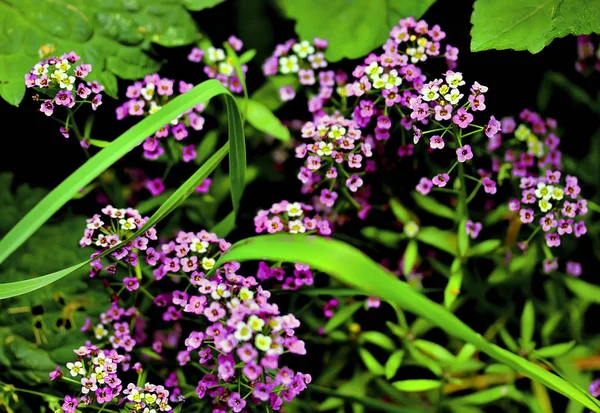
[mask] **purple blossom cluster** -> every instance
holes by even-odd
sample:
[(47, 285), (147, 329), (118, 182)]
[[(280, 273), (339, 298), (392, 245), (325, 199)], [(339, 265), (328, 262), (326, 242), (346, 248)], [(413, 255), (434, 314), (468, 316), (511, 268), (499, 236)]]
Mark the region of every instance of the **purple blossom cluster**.
[(291, 234), (311, 234), (315, 233), (319, 235), (327, 236), (331, 234), (330, 222), (321, 218), (318, 214), (311, 217), (305, 214), (314, 210), (312, 206), (298, 202), (289, 202), (285, 200), (278, 203), (273, 204), (271, 208), (267, 210), (259, 210), (254, 219), (256, 233), (261, 233), (266, 232), (272, 234), (280, 232), (287, 232)]
[(509, 202), (509, 208), (513, 211), (518, 211), (521, 222), (525, 224), (538, 224), (545, 234), (546, 244), (550, 247), (558, 247), (561, 243), (561, 237), (571, 235), (578, 238), (587, 233), (587, 229), (583, 217), (588, 213), (587, 201), (580, 196), (581, 189), (578, 184), (578, 180), (575, 176), (566, 175), (564, 182), (561, 181), (561, 171), (546, 170), (545, 176), (536, 176), (523, 177), (520, 182), (521, 194), (521, 199), (514, 199)]
[[(81, 62), (75, 65), (82, 58), (74, 51), (58, 56), (53, 56), (36, 63), (30, 71), (25, 76), (25, 83), (28, 88), (32, 88), (48, 96), (48, 99), (42, 99), (36, 94), (33, 100), (43, 100), (39, 110), (47, 116), (52, 116), (57, 108), (61, 106), (69, 109), (73, 108), (78, 104), (89, 103), (94, 111), (102, 104), (102, 97), (101, 93), (105, 88), (96, 81), (85, 81), (92, 70), (92, 65)], [(70, 136), (68, 119), (64, 126), (59, 129), (66, 139)]]
[[(128, 100), (116, 109), (117, 120), (121, 120), (129, 116), (145, 117), (157, 112), (176, 95), (175, 89), (176, 85), (174, 80), (160, 77), (157, 73), (145, 77), (143, 81), (137, 81), (132, 85), (128, 86), (126, 94)], [(171, 137), (178, 142), (184, 141), (189, 135), (189, 128), (200, 132), (204, 127), (205, 119), (201, 114), (205, 108), (205, 104), (198, 104), (193, 108), (179, 115), (168, 124), (162, 127), (152, 136), (147, 138), (142, 144), (145, 159), (154, 160), (161, 158), (165, 153), (167, 144), (166, 139)], [(197, 157), (195, 146), (191, 144), (182, 146), (181, 151), (181, 158), (183, 162), (190, 162)], [(179, 95), (193, 89), (193, 84), (179, 81), (177, 87)]]
[(600, 47), (594, 44), (591, 37), (586, 35), (577, 36), (577, 59), (575, 64), (575, 68), (578, 72), (583, 73), (589, 68), (600, 72)]
[(67, 363), (66, 367), (72, 380), (79, 381), (81, 387), (78, 395), (66, 395), (61, 406), (64, 413), (73, 413), (96, 403), (100, 409), (110, 403), (124, 407), (130, 412), (168, 412), (172, 410), (169, 400), (169, 391), (164, 386), (147, 383), (142, 388), (130, 382), (125, 388), (118, 373), (128, 371), (130, 367), (126, 357), (120, 354), (115, 350), (104, 350), (92, 344), (87, 344), (74, 351), (78, 357), (76, 361)]
[[(204, 72), (209, 78), (218, 80), (224, 86), (234, 93), (243, 93), (243, 88), (242, 84), (236, 72), (234, 63), (230, 56), (229, 58), (223, 49), (210, 46), (206, 50), (194, 47), (188, 56), (188, 60), (192, 62), (204, 64)], [(243, 47), (243, 42), (232, 34), (228, 39), (227, 42), (235, 52), (240, 52)], [(241, 66), (242, 73), (245, 75), (247, 71), (247, 65), (243, 64)]]
[[(108, 274), (115, 274), (117, 267), (117, 262), (121, 262), (128, 266), (135, 267), (139, 265), (138, 255), (142, 252), (148, 256), (155, 254), (155, 250), (148, 246), (150, 240), (157, 240), (156, 230), (152, 227), (133, 240), (130, 240), (120, 248), (112, 252), (110, 256), (115, 262), (104, 267), (101, 259), (97, 257), (104, 252), (114, 247), (131, 236), (148, 221), (149, 217), (142, 217), (137, 210), (132, 208), (120, 209), (107, 205), (101, 212), (88, 219), (84, 234), (79, 243), (81, 247), (92, 246), (98, 250), (89, 257), (92, 259), (90, 277), (95, 277), (103, 270)], [(131, 291), (135, 290), (139, 287), (138, 279), (134, 277), (128, 277), (123, 280), (126, 288)]]
[(562, 170), (562, 156), (559, 149), (560, 139), (555, 133), (557, 125), (556, 120), (549, 118), (545, 119), (540, 115), (525, 108), (519, 115), (519, 123), (512, 117), (505, 117), (501, 119), (501, 132), (494, 135), (488, 142), (487, 149), (492, 155), (492, 171), (499, 174), (499, 179), (503, 180), (508, 175), (519, 178), (544, 172), (549, 169)]
[[(333, 71), (326, 70), (328, 63), (323, 53), (328, 45), (328, 41), (315, 37), (312, 42), (306, 40), (300, 41), (296, 39), (291, 39), (282, 44), (277, 45), (273, 54), (267, 59), (263, 65), (263, 72), (266, 77), (280, 74), (285, 75), (297, 75), (299, 83), (306, 86), (312, 86), (317, 84), (317, 78), (321, 89), (319, 95), (327, 94), (331, 94), (331, 89), (334, 85), (334, 81), (335, 75)], [(281, 101), (289, 101), (294, 99), (296, 95), (294, 89), (290, 84), (279, 88), (279, 93)]]

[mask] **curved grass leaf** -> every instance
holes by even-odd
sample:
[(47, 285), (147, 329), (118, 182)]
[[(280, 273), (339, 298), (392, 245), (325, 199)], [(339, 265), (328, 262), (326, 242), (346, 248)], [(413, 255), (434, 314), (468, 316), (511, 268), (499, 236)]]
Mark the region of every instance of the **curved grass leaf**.
[[(181, 186), (164, 203), (150, 218), (149, 220), (130, 237), (93, 259), (99, 259), (111, 253), (119, 248), (131, 239), (133, 239), (142, 234), (172, 212), (176, 208), (190, 195), (194, 192), (196, 187), (217, 167), (227, 154), (229, 146), (228, 142), (216, 153), (195, 173)], [(88, 260), (68, 268), (46, 275), (22, 281), (0, 284), (0, 300), (25, 294), (36, 290), (54, 282), (90, 264), (91, 260)]]
[(305, 263), (336, 278), (341, 281), (416, 314), (450, 334), (472, 344), (481, 351), (498, 361), (565, 396), (577, 401), (595, 412), (600, 412), (600, 403), (589, 396), (586, 391), (545, 370), (541, 367), (496, 345), (489, 342), (480, 334), (476, 332), (454, 315), (413, 288), (408, 284), (400, 280), (354, 247), (336, 240), (310, 236), (286, 235), (268, 235), (248, 238), (235, 244), (230, 250), (221, 257), (215, 267), (228, 261), (271, 260)]
[(429, 212), (434, 215), (452, 220), (456, 219), (456, 213), (452, 209), (445, 205), (437, 201), (431, 197), (423, 195), (415, 191), (412, 195), (416, 203), (424, 210)]
[(71, 199), (83, 188), (137, 145), (173, 119), (200, 103), (205, 102), (218, 95), (224, 95), (227, 107), (230, 149), (230, 157), (231, 195), (235, 211), (237, 212), (243, 190), (246, 165), (244, 132), (239, 111), (234, 98), (217, 80), (208, 80), (179, 96), (164, 106), (156, 113), (143, 119), (90, 159), (61, 183), (19, 221), (0, 242), (0, 264), (23, 243), (57, 211)]
[(394, 387), (401, 391), (408, 392), (418, 392), (432, 390), (441, 387), (442, 384), (443, 383), (437, 380), (419, 379), (409, 380), (397, 381), (392, 383)]

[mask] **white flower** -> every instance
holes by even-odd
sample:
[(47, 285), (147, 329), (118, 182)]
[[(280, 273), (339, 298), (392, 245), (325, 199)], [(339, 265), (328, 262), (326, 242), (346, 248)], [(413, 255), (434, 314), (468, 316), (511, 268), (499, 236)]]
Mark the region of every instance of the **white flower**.
[(108, 332), (105, 328), (103, 324), (99, 324), (93, 329), (96, 339), (100, 340), (108, 334)]
[(365, 68), (365, 72), (369, 77), (374, 78), (378, 78), (381, 73), (383, 73), (383, 67), (380, 67), (377, 62), (372, 62)]
[(71, 376), (75, 377), (78, 375), (82, 375), (82, 377), (85, 373), (82, 362), (81, 361), (77, 361), (74, 363), (67, 363), (66, 367), (70, 370), (70, 372)]
[(39, 63), (34, 66), (34, 72), (38, 75), (42, 75), (47, 73), (49, 65), (47, 64), (41, 64)]
[(437, 100), (439, 97), (439, 92), (438, 94), (439, 88), (434, 85), (430, 87), (423, 87), (421, 91), (422, 99), (425, 101), (430, 101)]
[(159, 106), (155, 101), (151, 101), (150, 103), (150, 107), (148, 111), (149, 114), (153, 114), (159, 111), (162, 107), (163, 106)]
[(244, 287), (240, 290), (239, 295), (240, 300), (245, 301), (253, 299), (254, 295), (254, 294), (252, 291), (245, 287)]
[(255, 315), (251, 315), (248, 319), (248, 324), (253, 330), (258, 331), (262, 331), (262, 329), (265, 323), (264, 320), (259, 317)]
[(224, 283), (220, 283), (212, 292), (211, 295), (213, 299), (218, 300), (222, 298), (228, 298), (231, 294), (227, 287)]
[(314, 47), (306, 40), (299, 43), (294, 44), (292, 48), (295, 53), (301, 58), (305, 58), (309, 55), (312, 55), (315, 51)]
[(540, 199), (538, 203), (538, 205), (541, 211), (545, 213), (552, 209), (552, 204), (545, 199)]
[(219, 64), (219, 73), (229, 77), (230, 76), (232, 75), (234, 69), (233, 66), (225, 62), (223, 62)]
[(135, 219), (133, 218), (130, 218), (126, 219), (121, 219), (120, 218), (119, 223), (123, 229), (129, 230), (133, 230), (136, 229)]
[(211, 258), (203, 257), (202, 260), (201, 264), (204, 269), (208, 271), (209, 270), (213, 268), (215, 264), (215, 260)]
[(149, 83), (144, 87), (142, 88), (140, 92), (144, 99), (148, 101), (153, 99), (155, 92), (155, 86), (153, 83)]
[(270, 348), (272, 341), (271, 337), (267, 336), (264, 335), (260, 333), (256, 335), (255, 342), (255, 346), (256, 348), (265, 352)]
[(419, 226), (413, 221), (409, 221), (404, 227), (404, 232), (408, 238), (413, 238), (416, 236), (419, 231)]
[(291, 203), (286, 206), (286, 210), (288, 214), (288, 216), (292, 217), (301, 216), (303, 213), (302, 207), (300, 203), (296, 202), (295, 203)]
[[(537, 187), (534, 193), (537, 198), (540, 198), (546, 201), (550, 200), (552, 196), (552, 192), (554, 191), (554, 187), (551, 185), (546, 185), (546, 184), (542, 182), (538, 182)], [(545, 212), (547, 211), (542, 211)]]
[(385, 89), (391, 89), (396, 86), (398, 86), (402, 83), (402, 79), (398, 74), (397, 70), (392, 70), (388, 73), (388, 77), (385, 85)]
[(340, 139), (344, 137), (346, 133), (346, 128), (342, 127), (344, 126), (333, 125), (330, 129), (328, 133), (328, 137), (331, 139), (336, 139), (334, 140)]
[(453, 105), (457, 104), (464, 95), (460, 93), (458, 89), (451, 89), (450, 93), (447, 94), (443, 97)]
[(461, 73), (459, 72), (452, 72), (446, 76), (446, 81), (451, 88), (456, 88), (465, 84), (465, 82)]
[(305, 233), (306, 229), (304, 225), (301, 220), (293, 220), (288, 223), (289, 233), (294, 234), (301, 233)]
[(71, 67), (67, 59), (63, 59), (62, 61), (56, 63), (55, 66), (56, 70), (60, 72), (65, 72)]
[(332, 154), (333, 148), (334, 147), (332, 143), (327, 143), (323, 141), (322, 141), (318, 143), (317, 155), (322, 156), (328, 156)]
[(251, 339), (252, 337), (252, 330), (247, 324), (243, 322), (239, 322), (236, 326), (236, 330), (234, 334), (234, 337), (239, 341), (247, 341)]
[(281, 73), (285, 74), (294, 73), (298, 72), (299, 68), (298, 61), (298, 57), (294, 55), (292, 55), (288, 57), (281, 57), (279, 60), (280, 69)]
[(196, 237), (194, 237), (191, 242), (190, 246), (190, 250), (194, 252), (201, 253), (202, 253), (206, 252), (209, 245), (209, 243)]
[(219, 48), (209, 47), (206, 55), (207, 59), (211, 62), (215, 62), (220, 61), (225, 59), (225, 52), (221, 49)]

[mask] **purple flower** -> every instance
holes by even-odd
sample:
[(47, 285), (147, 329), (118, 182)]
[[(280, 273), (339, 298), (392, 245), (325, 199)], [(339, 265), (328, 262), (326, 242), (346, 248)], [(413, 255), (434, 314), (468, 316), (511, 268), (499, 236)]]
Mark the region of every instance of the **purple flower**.
[(600, 395), (600, 379), (598, 379), (589, 384), (589, 391), (592, 396), (598, 398)]
[(427, 178), (423, 177), (424, 178), (421, 178), (417, 186), (416, 185), (416, 190), (423, 195), (427, 195), (431, 190), (433, 186), (433, 185), (432, 181)]
[(445, 187), (446, 185), (449, 181), (449, 175), (445, 173), (441, 174), (437, 174), (432, 180), (432, 183), (437, 186), (441, 188), (441, 187)]
[(93, 110), (95, 111), (102, 103), (102, 95), (100, 94), (96, 94), (91, 103), (92, 107)]
[(285, 101), (290, 101), (294, 99), (296, 95), (294, 89), (290, 86), (284, 86), (279, 89), (280, 100)]
[(139, 280), (135, 277), (127, 277), (123, 279), (123, 282), (127, 290), (132, 291), (137, 290), (139, 287)]
[(62, 407), (64, 413), (72, 413), (76, 410), (79, 401), (77, 397), (72, 397), (68, 395), (66, 395), (63, 402)]
[(351, 176), (346, 180), (346, 186), (351, 190), (349, 191), (356, 192), (363, 184), (363, 180), (357, 175), (355, 174)]
[(582, 270), (581, 263), (577, 262), (568, 261), (566, 264), (566, 272), (570, 275), (578, 277), (581, 275)]
[(204, 50), (194, 47), (188, 56), (188, 60), (192, 62), (199, 63), (202, 59), (204, 56)]
[(497, 191), (496, 182), (491, 179), (488, 177), (484, 177), (482, 180), (483, 188), (484, 186), (484, 191), (489, 194), (495, 194)]
[(160, 178), (154, 178), (156, 179), (148, 180), (146, 183), (146, 188), (150, 191), (151, 195), (155, 196), (160, 194), (161, 193), (165, 190), (164, 184)]
[(554, 257), (554, 258), (545, 259), (543, 262), (543, 270), (545, 274), (549, 274), (554, 271), (558, 268), (558, 258)]
[(571, 219), (563, 220), (565, 219), (559, 219), (558, 224), (557, 231), (559, 235), (570, 234), (572, 233), (572, 228), (573, 220)]
[(467, 220), (465, 224), (465, 230), (468, 235), (473, 239), (477, 238), (482, 228), (482, 224), (479, 222), (474, 222), (470, 220)]
[(72, 92), (70, 91), (60, 90), (62, 91), (59, 91), (54, 99), (54, 103), (58, 106), (64, 106), (70, 108), (74, 106), (75, 102), (73, 98)]
[(500, 122), (496, 120), (494, 116), (492, 115), (488, 123), (485, 128), (485, 133), (490, 139), (494, 136), (501, 130), (501, 126)]
[(171, 131), (175, 138), (175, 139), (179, 141), (184, 139), (188, 136), (188, 132), (183, 123), (181, 123), (171, 128)]
[(323, 189), (321, 192), (320, 197), (319, 199), (322, 204), (328, 207), (332, 207), (339, 195), (335, 192), (330, 191), (327, 189)]
[(469, 124), (473, 121), (473, 115), (469, 113), (463, 108), (459, 108), (457, 112), (452, 119), (454, 123), (458, 125), (461, 128), (467, 128)]
[(60, 365), (57, 365), (55, 369), (51, 372), (49, 374), (51, 381), (62, 378), (63, 375), (62, 374)]
[(435, 135), (430, 138), (430, 145), (431, 149), (442, 149), (445, 147), (445, 143), (442, 137), (438, 135)]
[(515, 199), (511, 199), (508, 203), (509, 210), (514, 212), (520, 209), (520, 204), (519, 200)]
[(63, 138), (70, 138), (69, 129), (65, 127), (60, 127), (59, 129), (60, 133), (65, 137)]
[(530, 209), (522, 209), (518, 212), (520, 212), (520, 219), (522, 223), (529, 223), (533, 222), (534, 216), (534, 211)]
[(467, 144), (462, 147), (456, 149), (456, 153), (458, 158), (458, 161), (462, 163), (466, 161), (467, 160), (471, 160), (473, 157), (471, 146)]
[(51, 116), (53, 114), (54, 106), (51, 100), (46, 100), (41, 104), (40, 111), (43, 113), (47, 116)]
[(549, 248), (550, 247), (555, 247), (560, 246), (560, 237), (561, 236), (556, 233), (547, 233), (545, 236), (546, 242)]
[(182, 150), (182, 161), (187, 163), (193, 160), (197, 157), (197, 154), (195, 150), (195, 146), (193, 145), (187, 145), (189, 146), (184, 146)]
[(584, 221), (577, 222), (579, 223), (574, 224), (573, 228), (575, 236), (578, 238), (587, 233), (587, 229), (585, 225)]

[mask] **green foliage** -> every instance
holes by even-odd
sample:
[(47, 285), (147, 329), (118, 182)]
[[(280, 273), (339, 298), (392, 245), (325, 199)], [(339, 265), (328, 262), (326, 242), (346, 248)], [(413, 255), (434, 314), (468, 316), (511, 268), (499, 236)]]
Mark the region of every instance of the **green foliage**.
[(354, 59), (365, 56), (370, 52), (383, 44), (388, 37), (390, 28), (397, 23), (399, 19), (411, 16), (419, 19), (436, 0), (331, 0), (327, 1), (313, 0), (282, 0), (280, 4), (285, 14), (290, 18), (296, 21), (296, 32), (302, 40), (312, 40), (315, 36), (329, 40), (329, 45), (326, 51), (326, 58), (333, 62), (346, 58)]
[(581, 35), (600, 32), (600, 2), (584, 0), (507, 0), (503, 1), (489, 0), (476, 0), (471, 21), (473, 25), (471, 47), (474, 52), (492, 49), (504, 49), (527, 50), (534, 54), (540, 51), (555, 39), (569, 35)]
[[(239, 242), (220, 258), (215, 267), (229, 261), (243, 261), (265, 259), (305, 263), (332, 276), (341, 281), (363, 290), (367, 293), (377, 296), (395, 306), (401, 307), (418, 315), (431, 324), (437, 326), (452, 335), (472, 344), (484, 353), (528, 377), (574, 400), (595, 411), (600, 412), (600, 403), (590, 397), (585, 390), (545, 370), (537, 365), (498, 346), (489, 342), (452, 314), (426, 297), (406, 283), (399, 280), (355, 248), (336, 240), (308, 236), (286, 235), (270, 235), (253, 237)], [(414, 358), (418, 351), (414, 345), (404, 344)], [(428, 367), (438, 374), (442, 372), (439, 365), (430, 363)]]
[(219, 4), (223, 0), (175, 0), (166, 2), (162, 0), (116, 0), (98, 1), (76, 0), (41, 1), (33, 0), (7, 0), (0, 3), (0, 97), (14, 105), (19, 105), (25, 93), (24, 76), (38, 60), (46, 56), (75, 50), (85, 62), (94, 65), (89, 79), (96, 79), (105, 86), (109, 95), (116, 96), (117, 90), (116, 76), (126, 79), (136, 79), (159, 70), (160, 62), (152, 53), (151, 47), (153, 43), (163, 46), (172, 47), (191, 44), (202, 37), (195, 22), (187, 10), (199, 10)]

